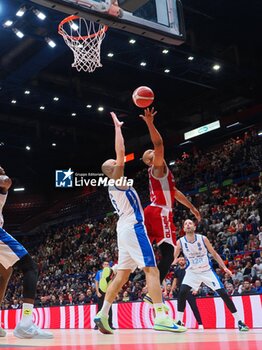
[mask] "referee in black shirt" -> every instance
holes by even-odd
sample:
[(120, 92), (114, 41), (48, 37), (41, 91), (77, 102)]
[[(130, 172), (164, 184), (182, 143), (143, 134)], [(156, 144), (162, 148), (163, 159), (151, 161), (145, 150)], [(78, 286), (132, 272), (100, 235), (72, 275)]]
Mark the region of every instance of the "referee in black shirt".
[[(174, 273), (174, 279), (172, 283), (172, 286), (171, 291), (175, 291), (179, 298), (179, 290), (186, 272), (186, 261), (184, 257), (180, 257), (179, 260), (178, 265), (175, 270)], [(195, 297), (191, 292), (188, 296), (187, 300), (199, 325), (199, 329), (203, 329), (202, 319), (201, 318), (198, 307), (197, 308), (196, 299)]]

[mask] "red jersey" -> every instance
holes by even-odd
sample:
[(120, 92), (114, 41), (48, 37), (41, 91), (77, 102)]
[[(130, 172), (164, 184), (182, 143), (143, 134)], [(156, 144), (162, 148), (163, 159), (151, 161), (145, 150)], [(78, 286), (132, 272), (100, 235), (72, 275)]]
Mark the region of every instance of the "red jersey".
[(155, 205), (156, 206), (163, 206), (168, 207), (171, 211), (172, 209), (175, 197), (175, 180), (173, 175), (168, 167), (166, 165), (167, 173), (161, 178), (156, 178), (152, 173), (153, 167), (149, 167), (148, 171), (149, 175), (149, 182), (150, 198), (151, 204)]

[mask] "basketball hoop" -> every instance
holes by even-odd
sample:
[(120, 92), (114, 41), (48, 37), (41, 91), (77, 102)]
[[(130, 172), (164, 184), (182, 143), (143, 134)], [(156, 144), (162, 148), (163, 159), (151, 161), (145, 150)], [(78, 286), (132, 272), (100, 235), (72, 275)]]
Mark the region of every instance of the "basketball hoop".
[(83, 18), (78, 16), (73, 15), (66, 18), (60, 22), (58, 29), (58, 33), (63, 37), (65, 42), (73, 52), (74, 56), (74, 61), (71, 66), (74, 67), (80, 72), (82, 70), (86, 72), (93, 72), (97, 67), (102, 67), (101, 60), (101, 44), (105, 36), (106, 32), (108, 28), (106, 25), (95, 23), (97, 22), (88, 21)]

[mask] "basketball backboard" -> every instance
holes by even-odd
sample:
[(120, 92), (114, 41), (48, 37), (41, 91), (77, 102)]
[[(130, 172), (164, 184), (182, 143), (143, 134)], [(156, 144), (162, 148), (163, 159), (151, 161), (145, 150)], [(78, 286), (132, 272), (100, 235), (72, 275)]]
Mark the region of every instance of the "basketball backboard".
[[(61, 12), (66, 15), (76, 15), (98, 23), (102, 23), (110, 27), (126, 31), (168, 44), (175, 45), (181, 45), (185, 40), (185, 31), (182, 4), (180, 0), (92, 0), (30, 0), (38, 4)], [(118, 5), (120, 9), (119, 13), (115, 13), (108, 11), (108, 7), (113, 3)]]

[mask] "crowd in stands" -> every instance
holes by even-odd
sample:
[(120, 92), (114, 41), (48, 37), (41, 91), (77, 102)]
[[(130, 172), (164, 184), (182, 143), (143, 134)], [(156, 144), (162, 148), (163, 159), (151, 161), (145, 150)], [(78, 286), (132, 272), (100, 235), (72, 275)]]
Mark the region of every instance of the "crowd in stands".
[[(197, 231), (207, 236), (233, 274), (233, 278), (226, 274), (214, 263), (215, 270), (230, 295), (242, 295), (262, 293), (262, 181), (260, 176), (262, 155), (262, 143), (256, 132), (248, 132), (241, 138), (231, 139), (218, 148), (206, 153), (194, 150), (178, 159), (172, 170), (177, 181), (177, 187), (185, 193), (190, 193), (190, 190), (207, 186), (205, 192), (197, 191), (188, 198), (199, 208), (203, 220), (197, 224)], [(54, 226), (38, 235), (39, 242), (29, 252), (39, 265), (39, 279), (37, 293), (36, 306), (53, 306), (97, 303), (94, 277), (104, 261), (108, 261), (111, 266), (117, 263), (116, 214), (104, 215), (112, 210), (106, 193), (98, 192), (92, 195), (92, 202), (88, 200), (89, 214), (94, 210), (98, 213), (103, 213), (103, 217), (99, 214), (97, 219), (87, 219), (82, 223), (69, 226)], [(147, 292), (144, 274), (138, 269), (131, 275), (129, 280), (118, 295), (116, 302), (140, 301)], [(10, 280), (5, 299), (1, 309), (15, 309), (21, 307), (22, 290), (21, 275), (15, 272)], [(149, 201), (147, 170), (138, 173), (134, 184), (145, 206)], [(177, 239), (183, 235), (183, 221), (191, 215), (183, 206), (175, 204), (174, 213)], [(177, 290), (172, 290), (172, 281), (176, 266), (172, 266), (166, 278), (163, 289), (163, 294), (166, 299), (177, 297)], [(215, 295), (210, 289), (204, 285), (199, 288), (197, 296), (202, 297)], [(240, 179), (239, 181), (223, 183), (225, 179)], [(158, 260), (159, 254), (156, 248), (156, 256)], [(251, 174), (258, 174), (250, 179)]]

